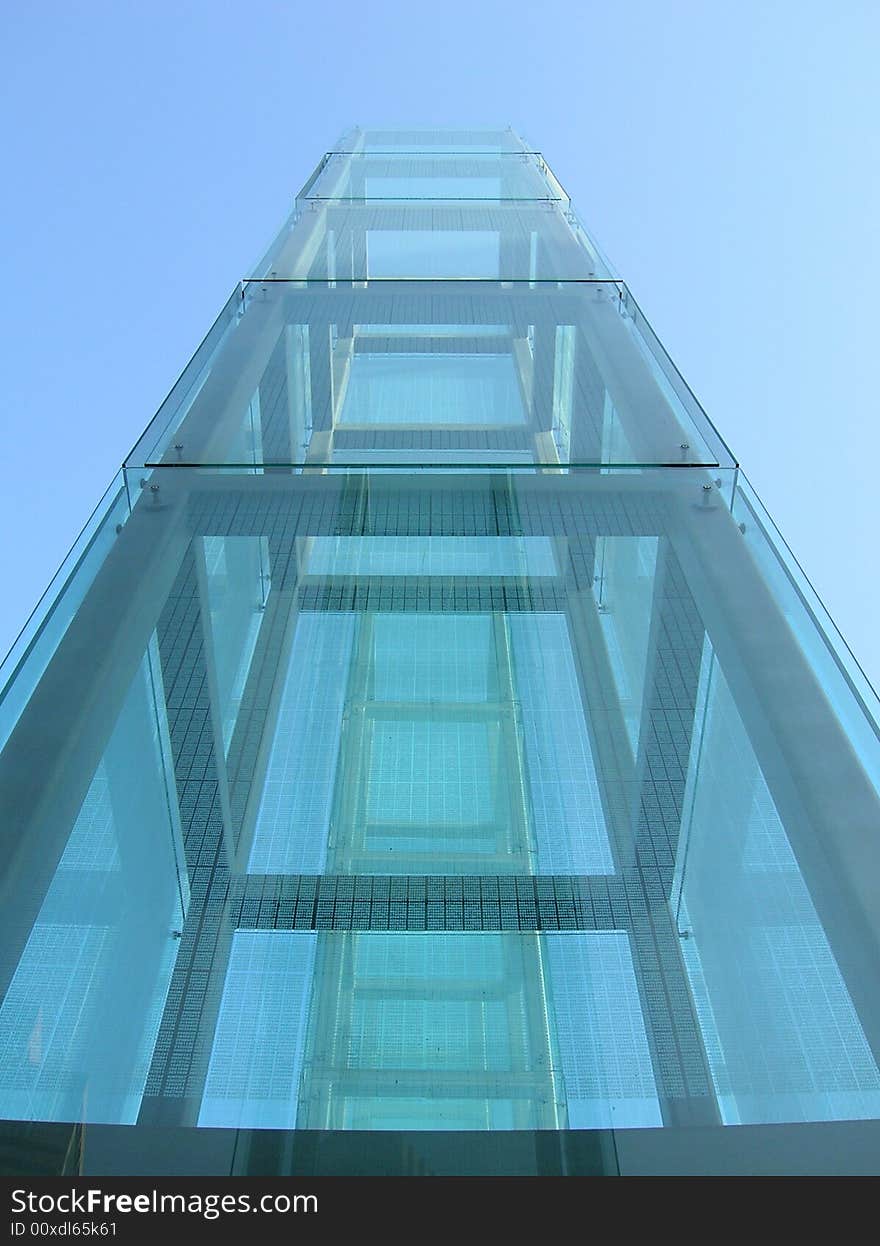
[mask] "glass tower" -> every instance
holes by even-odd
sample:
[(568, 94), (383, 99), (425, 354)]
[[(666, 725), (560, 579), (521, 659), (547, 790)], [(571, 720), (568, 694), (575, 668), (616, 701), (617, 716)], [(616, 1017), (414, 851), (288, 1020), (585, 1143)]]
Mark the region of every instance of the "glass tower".
[(877, 699), (723, 441), (670, 361), (628, 288), (592, 241), (547, 162), (511, 131), (352, 130), (318, 163), (274, 242), (243, 280), (130, 455), (3, 666), (0, 681), (0, 1106), (3, 1166), (17, 1172), (643, 1172), (864, 1171), (878, 1152), (880, 1105), (880, 750)]

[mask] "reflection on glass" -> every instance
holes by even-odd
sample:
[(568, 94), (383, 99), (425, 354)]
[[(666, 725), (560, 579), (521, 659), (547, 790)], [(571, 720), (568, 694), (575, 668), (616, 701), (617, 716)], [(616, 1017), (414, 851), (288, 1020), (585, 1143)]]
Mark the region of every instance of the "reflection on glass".
[[(0, 1109), (6, 1118), (134, 1124), (137, 1118), (178, 947), (175, 937), (183, 923), (181, 884), (177, 873), (181, 847), (176, 816), (170, 816), (167, 785), (168, 740), (156, 711), (155, 684), (158, 657), (153, 646), (138, 668), (100, 762), (64, 845), (50, 884), (0, 1008)], [(3, 918), (8, 937), (14, 937), (19, 915), (8, 907)]]
[(633, 755), (637, 755), (648, 662), (658, 544), (655, 537), (602, 537), (596, 543), (594, 589), (603, 632), (620, 705)]
[(759, 765), (721, 666), (707, 645), (701, 676), (702, 727), (688, 776), (688, 819), (679, 920), (690, 936), (685, 946), (689, 976), (700, 1013), (722, 1118), (727, 1124), (872, 1118), (880, 1112), (880, 1073), (815, 905), (825, 898), (812, 895)]
[[(249, 870), (269, 873), (410, 874), (577, 874), (614, 870), (583, 706), (577, 692), (571, 643), (564, 614), (302, 614), (298, 621), (250, 853)], [(459, 565), (468, 567), (466, 543), (455, 551)], [(415, 562), (425, 570), (432, 541), (423, 542), (428, 556)]]
[(627, 935), (608, 933), (526, 936), (518, 934), (339, 934), (240, 932), (234, 937), (200, 1116), (201, 1125), (352, 1130), (485, 1130), (638, 1127), (661, 1123)]
[(270, 585), (268, 543), (265, 537), (207, 537), (203, 543), (204, 577), (207, 610), (206, 614), (210, 624), (207, 637), (210, 677), (216, 681), (214, 700), (221, 726), (224, 754), (228, 753), (259, 635)]

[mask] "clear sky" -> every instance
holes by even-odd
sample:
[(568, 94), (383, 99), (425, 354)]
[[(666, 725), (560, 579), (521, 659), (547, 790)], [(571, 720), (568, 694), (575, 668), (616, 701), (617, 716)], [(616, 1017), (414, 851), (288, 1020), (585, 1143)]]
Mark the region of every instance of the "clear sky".
[(510, 124), (545, 154), (757, 488), (876, 686), (880, 680), (880, 592), (876, 554), (880, 418), (877, 395), (880, 186), (880, 3), (876, 0), (652, 0), (519, 3), (514, 0), (448, 0), (442, 5), (340, 0), (326, 5), (290, 0), (33, 0), (2, 5), (0, 112), (5, 190), (0, 200), (2, 389), (0, 493), (0, 650), (5, 652), (101, 493), (236, 283), (269, 239), (322, 152), (351, 124)]

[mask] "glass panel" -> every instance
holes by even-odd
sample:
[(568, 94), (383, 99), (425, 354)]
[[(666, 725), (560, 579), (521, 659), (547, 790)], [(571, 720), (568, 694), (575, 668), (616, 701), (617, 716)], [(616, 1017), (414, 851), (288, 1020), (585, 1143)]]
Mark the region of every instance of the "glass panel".
[[(234, 937), (200, 1119), (202, 1124), (244, 1127), (405, 1130), (553, 1129), (657, 1124), (661, 1123), (627, 935), (610, 932), (585, 934), (430, 934), (238, 932)], [(624, 1023), (627, 1045), (611, 1041), (611, 1029)]]
[(0, 667), (0, 748), (2, 748), (52, 656), (130, 514), (124, 477), (121, 471), (110, 486), (61, 566)]
[[(299, 289), (282, 282), (250, 285), (235, 324), (220, 343), (191, 365), (201, 379), (183, 395), (183, 413), (165, 406), (132, 453), (128, 466), (195, 464), (222, 466), (311, 466), (334, 463), (389, 465), (417, 462), (439, 464), (732, 465), (732, 458), (654, 338), (642, 339), (640, 324), (614, 286), (570, 283), (552, 290), (525, 286), (495, 294), (479, 289), (439, 291), (414, 282), (395, 289), (351, 289), (337, 302), (338, 290)], [(480, 233), (473, 263), (497, 262), (497, 236)], [(457, 247), (466, 234), (431, 233), (430, 263), (436, 262), (449, 238)], [(395, 236), (388, 254), (398, 258), (406, 251)], [(484, 238), (494, 239), (493, 256), (482, 254)], [(459, 253), (456, 268), (467, 266), (467, 256)]]
[(877, 741), (880, 706), (877, 695), (748, 481), (740, 471), (732, 507), (733, 514), (740, 525), (746, 545), (786, 619), (799, 647), (832, 703), (835, 713), (844, 725), (861, 764), (875, 789), (880, 793), (880, 758)]
[(364, 278), (385, 279), (439, 279), (455, 274), (459, 278), (498, 280), (500, 273), (500, 236), (497, 230), (474, 229), (470, 230), (434, 230), (414, 228), (367, 229), (364, 233)]
[(304, 1038), (314, 971), (316, 935), (312, 933), (280, 934), (258, 931), (237, 932), (233, 938), (198, 1124), (204, 1127), (265, 1128), (283, 1129), (293, 1127), (296, 1118), (298, 1089), (302, 1074)]
[[(235, 348), (240, 345), (241, 334), (234, 336), (232, 332), (245, 308), (243, 289), (237, 289), (230, 297), (222, 311), (129, 456), (128, 464), (150, 462), (153, 457), (166, 453), (169, 461), (188, 461), (190, 448), (176, 433), (199, 397), (210, 376), (217, 383), (221, 374), (225, 375), (227, 384), (241, 362), (241, 357)], [(245, 403), (237, 403), (235, 435), (240, 433), (249, 415), (247, 408), (253, 396), (252, 388)], [(235, 461), (250, 464), (254, 461), (252, 445), (247, 447)], [(234, 442), (231, 438), (226, 444), (230, 450)], [(220, 350), (225, 343), (228, 348), (221, 355)]]
[(310, 200), (385, 201), (432, 200), (519, 201), (561, 199), (558, 184), (552, 187), (544, 176), (545, 168), (541, 157), (531, 153), (507, 153), (498, 156), (457, 154), (446, 155), (370, 154), (331, 153), (326, 156), (320, 172), (304, 190), (300, 198), (306, 205)]
[(204, 589), (207, 605), (202, 614), (209, 622), (206, 638), (209, 679), (217, 681), (213, 693), (225, 754), (229, 751), (259, 635), (270, 585), (268, 542), (265, 537), (206, 537), (203, 542)]
[(130, 1123), (136, 1122), (178, 949), (186, 892), (177, 873), (182, 851), (176, 805), (171, 805), (166, 769), (171, 758), (158, 669), (158, 655), (154, 641), (138, 669), (72, 826), (49, 822), (39, 832), (40, 871), (46, 888), (34, 921), (36, 870), (24, 876), (18, 900), (6, 893), (3, 908), (3, 938), (7, 956), (17, 946), (21, 951), (0, 1006), (0, 1113), (14, 1119)]
[(816, 905), (827, 907), (829, 880), (820, 876), (815, 902), (808, 886), (812, 864), (797, 832), (790, 838), (750, 742), (721, 666), (707, 645), (701, 677), (702, 722), (698, 749), (692, 756), (686, 801), (689, 811), (679, 915), (689, 976), (700, 1017), (722, 1119), (728, 1124), (869, 1118), (880, 1116), (880, 1072)]
[[(378, 200), (374, 203), (350, 196), (304, 199), (270, 251), (250, 277), (306, 281), (431, 278), (449, 280), (475, 279), (513, 281), (615, 280), (588, 235), (574, 221), (564, 200), (556, 199), (545, 182), (540, 196), (481, 201), (472, 196), (419, 201), (419, 195)], [(458, 265), (474, 236), (491, 233), (498, 238), (499, 262), (494, 268)], [(462, 234), (461, 245), (438, 256), (429, 270), (432, 255), (431, 236)], [(375, 240), (370, 244), (367, 238), (380, 234), (389, 235), (381, 269), (376, 265)], [(530, 272), (531, 236), (536, 236), (536, 260)], [(391, 244), (400, 243), (401, 251), (396, 257)]]
[(880, 1116), (876, 1002), (870, 985), (877, 914), (871, 874), (880, 757), (875, 697), (748, 484), (740, 478), (733, 500), (734, 532), (715, 534), (719, 570), (735, 593), (727, 620), (717, 619), (702, 656), (695, 735), (689, 763), (683, 829), (678, 858), (678, 917), (692, 990), (701, 1019), (719, 1105), (724, 1122), (813, 1121)]
[(347, 388), (338, 419), (340, 425), (403, 426), (434, 426), (441, 428), (451, 425), (487, 427), (525, 425), (527, 421), (512, 354), (478, 354), (440, 355), (428, 353), (397, 353), (392, 356), (369, 352), (359, 352), (352, 357)]
[[(572, 644), (564, 614), (440, 614), (299, 615), (248, 866), (251, 872), (376, 874), (462, 874), (483, 869), (501, 873), (606, 873), (614, 870), (585, 716), (576, 689)], [(402, 539), (406, 564), (393, 573), (406, 575), (420, 544), (419, 575), (455, 572), (431, 540)], [(459, 575), (476, 571), (465, 541), (459, 541)], [(504, 546), (496, 552), (495, 574), (501, 571)]]
[(600, 537), (596, 543), (594, 590), (609, 661), (633, 754), (637, 756), (646, 681), (649, 675), (648, 666), (659, 539), (652, 537)]
[(556, 448), (561, 462), (569, 462), (571, 457), (571, 429), (573, 417), (574, 381), (574, 369), (576, 346), (576, 328), (571, 325), (557, 325), (556, 330), (556, 339), (554, 353), (554, 376), (552, 393), (553, 415), (553, 435)]

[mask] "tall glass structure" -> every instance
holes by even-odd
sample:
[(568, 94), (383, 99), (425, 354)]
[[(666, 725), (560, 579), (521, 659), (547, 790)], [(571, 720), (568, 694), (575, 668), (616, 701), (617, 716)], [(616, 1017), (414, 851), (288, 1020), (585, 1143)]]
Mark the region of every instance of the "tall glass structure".
[(877, 1163), (880, 1107), (880, 750), (877, 700), (738, 466), (542, 157), (511, 131), (352, 130), (320, 161), (271, 246), (238, 287), (120, 472), (2, 668), (0, 747), (2, 1161), (7, 1170), (139, 1173), (864, 1171)]

